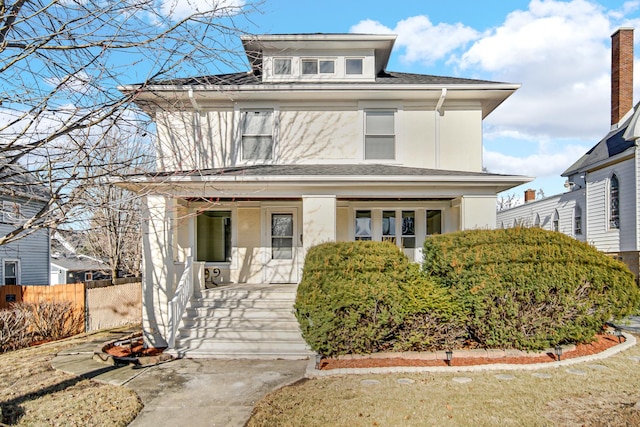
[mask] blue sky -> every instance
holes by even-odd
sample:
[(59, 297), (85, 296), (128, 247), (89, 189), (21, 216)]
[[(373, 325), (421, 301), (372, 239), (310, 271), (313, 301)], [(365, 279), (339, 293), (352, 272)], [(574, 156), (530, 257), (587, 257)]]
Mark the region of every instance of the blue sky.
[[(547, 196), (565, 191), (560, 173), (608, 132), (610, 125), (610, 35), (619, 27), (640, 27), (640, 1), (535, 0), (531, 1), (509, 0), (389, 1), (372, 0), (365, 2), (328, 0), (313, 3), (303, 0), (267, 0), (261, 7), (262, 13), (250, 16), (256, 27), (249, 29), (258, 33), (332, 32), (387, 32), (399, 34), (388, 70), (477, 78), (523, 84), (521, 88), (484, 121), (484, 165), (492, 172), (528, 175), (538, 177), (533, 183), (509, 191), (520, 196), (526, 187), (542, 189)], [(636, 75), (640, 70), (636, 60)]]

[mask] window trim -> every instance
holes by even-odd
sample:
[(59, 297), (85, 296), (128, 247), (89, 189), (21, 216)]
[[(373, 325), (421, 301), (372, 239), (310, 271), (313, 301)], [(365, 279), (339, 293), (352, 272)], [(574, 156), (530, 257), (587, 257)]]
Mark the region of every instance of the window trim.
[(8, 258), (2, 259), (2, 281), (0, 284), (0, 286), (6, 286), (6, 263), (16, 263), (16, 275), (15, 277), (16, 281), (15, 285), (21, 285), (21, 266), (20, 259)]
[[(363, 159), (366, 161), (380, 162), (381, 161), (395, 161), (397, 158), (397, 143), (398, 137), (397, 116), (398, 110), (395, 108), (365, 108), (363, 112)], [(393, 158), (367, 158), (367, 137), (377, 138), (376, 137), (393, 137)], [(369, 113), (391, 113), (393, 120), (393, 134), (376, 134), (367, 132), (367, 119)]]
[[(300, 76), (334, 75), (336, 74), (336, 58), (319, 58), (321, 57), (311, 58), (304, 57), (300, 59)], [(322, 72), (321, 67), (322, 63), (329, 63), (329, 62), (333, 64), (333, 71), (329, 72)], [(304, 63), (315, 63), (315, 72), (305, 72), (304, 67)]]
[[(620, 230), (620, 181), (617, 175), (614, 172), (608, 180), (608, 223), (608, 230)], [(614, 204), (614, 181), (616, 185), (615, 188), (615, 207)]]

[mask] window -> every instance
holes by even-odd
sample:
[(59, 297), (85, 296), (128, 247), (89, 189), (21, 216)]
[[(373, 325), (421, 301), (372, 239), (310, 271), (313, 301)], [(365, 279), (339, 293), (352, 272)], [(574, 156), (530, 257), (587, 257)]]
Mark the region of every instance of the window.
[(579, 205), (576, 205), (574, 211), (574, 234), (577, 235), (581, 235), (582, 233), (582, 214), (581, 209)]
[(374, 110), (372, 111), (365, 111), (365, 154), (364, 156), (366, 160), (391, 160), (395, 159), (395, 111), (390, 111)]
[(415, 248), (415, 211), (402, 211), (402, 248)]
[(196, 225), (197, 231), (196, 254), (196, 260), (202, 262), (231, 262), (231, 211), (210, 211), (201, 213), (197, 218)]
[(559, 214), (557, 210), (554, 213), (553, 219), (552, 222), (552, 230), (558, 232), (559, 230), (559, 223), (560, 219), (559, 218)]
[(15, 224), (19, 223), (22, 217), (21, 208), (21, 204), (16, 202), (8, 201), (2, 201), (2, 221), (6, 223)]
[(307, 59), (302, 59), (302, 75), (325, 74), (333, 74), (335, 71), (335, 61), (331, 60)]
[(356, 211), (355, 222), (355, 240), (372, 240), (371, 225), (371, 211)]
[(609, 229), (619, 229), (620, 227), (619, 195), (619, 182), (617, 177), (614, 173), (610, 180), (610, 208)]
[(395, 244), (396, 242), (396, 224), (395, 211), (383, 211), (382, 216), (382, 240), (391, 242)]
[(274, 58), (273, 63), (273, 71), (274, 75), (290, 75), (292, 71), (291, 62), (291, 58)]
[(86, 272), (84, 275), (84, 281), (92, 281), (93, 279), (93, 274), (90, 272)]
[(348, 58), (345, 62), (345, 70), (347, 75), (359, 75), (363, 74), (363, 60), (360, 58)]
[(262, 110), (260, 111), (245, 111), (242, 115), (242, 160), (268, 160), (273, 158), (273, 110)]
[(534, 227), (540, 227), (540, 218), (539, 214), (536, 214), (536, 216), (534, 222)]
[(272, 214), (271, 221), (272, 253), (272, 259), (293, 259), (293, 215), (288, 213), (286, 214)]
[(19, 260), (5, 260), (3, 264), (4, 285), (19, 285)]
[[(442, 233), (442, 214), (440, 210), (427, 210), (426, 214), (427, 230), (427, 235), (440, 234)], [(502, 224), (502, 228), (504, 228), (504, 224)]]

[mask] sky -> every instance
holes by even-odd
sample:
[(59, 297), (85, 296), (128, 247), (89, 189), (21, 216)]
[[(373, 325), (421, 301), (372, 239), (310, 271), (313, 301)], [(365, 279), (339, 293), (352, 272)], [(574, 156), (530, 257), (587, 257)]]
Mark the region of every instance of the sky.
[[(640, 27), (640, 1), (470, 0), (435, 1), (431, 0), (370, 0), (366, 2), (327, 0), (312, 3), (306, 0), (266, 0), (260, 8), (262, 13), (250, 15), (257, 33), (349, 33), (395, 33), (398, 37), (387, 70), (481, 79), (522, 84), (521, 88), (484, 120), (484, 165), (490, 172), (537, 177), (533, 182), (507, 192), (521, 197), (526, 188), (542, 189), (546, 197), (566, 191), (561, 173), (609, 132), (610, 125), (610, 36), (620, 27)], [(635, 94), (640, 83), (638, 57), (640, 38), (638, 33), (635, 44)]]

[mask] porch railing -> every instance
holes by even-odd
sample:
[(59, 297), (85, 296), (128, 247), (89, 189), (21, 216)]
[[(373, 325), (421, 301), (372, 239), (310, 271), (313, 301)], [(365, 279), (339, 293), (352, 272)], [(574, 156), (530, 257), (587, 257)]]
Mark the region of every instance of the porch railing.
[(168, 348), (172, 350), (175, 346), (175, 341), (181, 319), (185, 311), (190, 298), (193, 294), (194, 281), (193, 278), (193, 266), (192, 257), (188, 256), (186, 261), (186, 265), (177, 287), (173, 298), (169, 303), (169, 331)]

